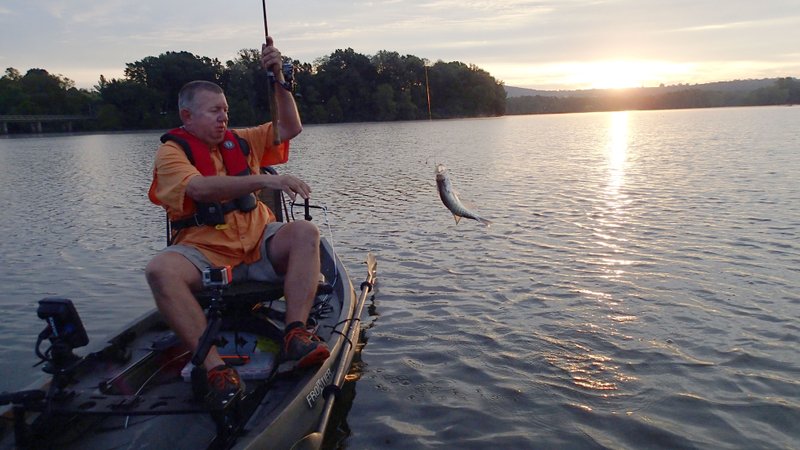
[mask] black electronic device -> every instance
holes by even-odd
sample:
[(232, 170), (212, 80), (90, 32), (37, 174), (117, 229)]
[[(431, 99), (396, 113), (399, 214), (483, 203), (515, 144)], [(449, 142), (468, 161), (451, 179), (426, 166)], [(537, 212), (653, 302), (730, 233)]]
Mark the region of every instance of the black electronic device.
[(87, 345), (89, 341), (87, 334), (80, 318), (71, 300), (64, 298), (46, 298), (39, 301), (39, 307), (36, 314), (47, 323), (49, 332), (45, 337), (50, 339), (52, 343), (59, 342), (63, 342), (73, 349)]

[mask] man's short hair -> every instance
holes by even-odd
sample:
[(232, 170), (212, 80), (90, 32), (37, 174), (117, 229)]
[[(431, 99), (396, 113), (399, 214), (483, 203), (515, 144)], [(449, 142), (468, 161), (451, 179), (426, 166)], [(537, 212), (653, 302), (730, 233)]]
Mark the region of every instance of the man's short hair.
[(192, 109), (195, 96), (198, 92), (205, 91), (211, 92), (217, 94), (224, 94), (222, 88), (215, 83), (203, 80), (197, 80), (186, 83), (180, 90), (178, 96), (178, 105), (179, 111), (186, 109)]

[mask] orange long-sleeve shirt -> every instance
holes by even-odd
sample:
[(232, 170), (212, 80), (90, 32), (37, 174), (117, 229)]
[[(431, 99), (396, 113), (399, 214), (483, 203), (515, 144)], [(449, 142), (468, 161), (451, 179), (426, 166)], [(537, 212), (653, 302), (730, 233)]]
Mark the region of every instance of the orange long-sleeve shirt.
[[(236, 210), (225, 215), (227, 227), (220, 229), (210, 226), (196, 226), (180, 230), (175, 239), (175, 243), (197, 247), (214, 265), (222, 266), (227, 265), (235, 266), (241, 263), (252, 263), (260, 258), (259, 242), (265, 227), (268, 223), (275, 221), (275, 216), (264, 203), (259, 202), (257, 208), (247, 213)], [(193, 176), (202, 176), (198, 170), (190, 163), (183, 150), (176, 142), (169, 141), (160, 146), (156, 153), (153, 181), (149, 193), (150, 199), (166, 209), (171, 220), (190, 216), (195, 213), (194, 202), (186, 196), (186, 187)], [(248, 159), (248, 165), (254, 173), (260, 173), (260, 167), (284, 163), (288, 160), (289, 144), (287, 140), (276, 146), (272, 144), (272, 123), (267, 123), (257, 127), (232, 130), (248, 142), (251, 150)], [(209, 150), (218, 175), (226, 175), (222, 158), (217, 145)]]

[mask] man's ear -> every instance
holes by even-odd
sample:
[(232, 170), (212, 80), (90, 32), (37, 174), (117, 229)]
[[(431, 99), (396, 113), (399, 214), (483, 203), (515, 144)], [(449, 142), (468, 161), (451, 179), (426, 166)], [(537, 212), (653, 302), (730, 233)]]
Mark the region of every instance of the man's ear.
[(184, 124), (188, 123), (191, 119), (191, 113), (189, 109), (185, 108), (179, 111), (179, 115), (181, 120)]

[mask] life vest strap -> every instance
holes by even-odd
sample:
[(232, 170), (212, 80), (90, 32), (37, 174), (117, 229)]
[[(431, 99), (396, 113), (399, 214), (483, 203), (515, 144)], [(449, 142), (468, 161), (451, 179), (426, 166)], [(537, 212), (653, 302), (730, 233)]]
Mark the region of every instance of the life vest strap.
[(196, 213), (189, 217), (170, 221), (170, 226), (173, 231), (178, 231), (182, 229), (198, 226), (208, 225), (215, 226), (225, 224), (224, 215), (236, 210), (247, 212), (252, 211), (257, 205), (257, 201), (254, 195), (250, 193), (250, 199), (246, 207), (242, 207), (242, 199), (240, 198), (223, 203), (219, 203), (200, 205), (197, 206), (203, 209), (206, 205), (214, 207), (216, 211), (210, 214)]
[[(185, 228), (206, 225), (221, 227), (225, 224), (224, 215), (236, 210), (248, 212), (256, 208), (258, 201), (255, 195), (251, 193), (224, 203), (215, 202), (211, 203), (195, 202), (196, 212), (193, 216), (170, 221), (171, 230), (178, 231)], [(211, 176), (217, 173), (207, 145), (182, 128), (176, 128), (162, 135), (160, 139), (162, 143), (173, 141), (182, 148), (190, 163), (195, 166), (203, 176)], [(221, 153), (227, 174), (235, 176), (246, 176), (252, 174), (246, 160), (251, 151), (247, 141), (228, 129), (224, 141), (220, 144), (225, 150)]]

